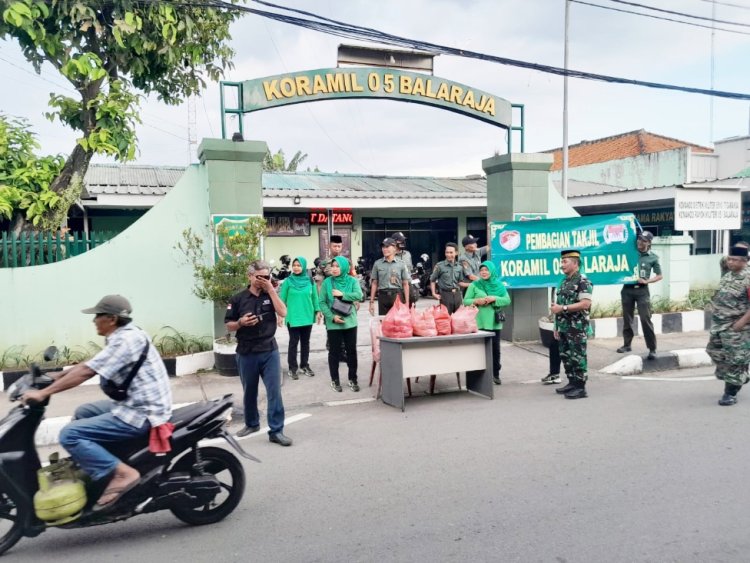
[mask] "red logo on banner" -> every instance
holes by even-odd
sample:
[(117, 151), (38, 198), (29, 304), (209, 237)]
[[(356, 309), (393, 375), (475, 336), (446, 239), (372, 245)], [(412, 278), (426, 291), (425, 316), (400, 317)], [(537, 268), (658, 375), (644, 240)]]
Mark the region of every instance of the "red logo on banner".
[(521, 240), (521, 236), (519, 231), (515, 230), (505, 231), (501, 232), (500, 237), (500, 244), (504, 249), (508, 251), (512, 251), (516, 249), (520, 246)]

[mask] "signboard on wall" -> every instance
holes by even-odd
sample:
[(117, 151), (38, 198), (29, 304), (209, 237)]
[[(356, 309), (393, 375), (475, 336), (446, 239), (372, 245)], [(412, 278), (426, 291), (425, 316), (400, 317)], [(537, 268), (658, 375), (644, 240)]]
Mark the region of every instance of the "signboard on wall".
[(490, 240), (492, 261), (498, 266), (498, 270), (509, 288), (528, 288), (557, 286), (563, 274), (560, 269), (560, 251), (575, 248), (581, 252), (581, 270), (595, 285), (618, 284), (636, 281), (638, 271), (638, 253), (636, 245), (636, 225), (634, 214), (597, 215), (559, 219), (521, 221), (504, 223), (496, 222), (490, 223)]
[(742, 218), (742, 211), (741, 194), (739, 189), (675, 188), (675, 230), (689, 231), (694, 230), (733, 230), (741, 228)]
[(267, 236), (273, 237), (310, 236), (310, 222), (307, 213), (283, 213), (269, 212), (264, 215), (267, 223)]
[(221, 229), (226, 228), (227, 235), (231, 237), (234, 234), (244, 230), (249, 218), (257, 215), (223, 215), (217, 214), (211, 216), (211, 224), (213, 236), (214, 261), (231, 256), (225, 248), (224, 238), (217, 232)]
[[(335, 225), (353, 225), (353, 213), (351, 209), (333, 209), (331, 212), (333, 223)], [(310, 223), (314, 225), (328, 225), (328, 210), (314, 210), (310, 212)]]

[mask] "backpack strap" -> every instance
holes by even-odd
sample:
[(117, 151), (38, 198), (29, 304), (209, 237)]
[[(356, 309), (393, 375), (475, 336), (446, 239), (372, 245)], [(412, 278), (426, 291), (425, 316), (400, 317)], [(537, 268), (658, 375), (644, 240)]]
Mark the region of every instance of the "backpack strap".
[(147, 336), (146, 338), (146, 344), (141, 354), (128, 375), (125, 379), (120, 387), (120, 390), (127, 391), (132, 381), (142, 366), (148, 354), (150, 346), (150, 342)]

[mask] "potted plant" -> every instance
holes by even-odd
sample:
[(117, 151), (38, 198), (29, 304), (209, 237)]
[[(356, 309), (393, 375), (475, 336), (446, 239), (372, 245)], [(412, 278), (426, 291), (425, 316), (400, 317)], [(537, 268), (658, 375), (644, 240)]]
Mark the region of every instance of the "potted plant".
[(266, 221), (261, 217), (250, 217), (244, 222), (237, 224), (220, 223), (214, 230), (214, 241), (216, 248), (212, 261), (206, 257), (206, 244), (203, 238), (189, 229), (183, 230), (183, 241), (177, 244), (177, 248), (185, 255), (188, 262), (193, 268), (195, 282), (193, 293), (201, 299), (215, 304), (214, 352), (216, 369), (223, 375), (238, 376), (235, 358), (236, 338), (225, 331), (223, 322), (226, 306), (232, 295), (247, 285), (247, 271), (249, 264), (260, 258), (262, 239), (266, 232)]

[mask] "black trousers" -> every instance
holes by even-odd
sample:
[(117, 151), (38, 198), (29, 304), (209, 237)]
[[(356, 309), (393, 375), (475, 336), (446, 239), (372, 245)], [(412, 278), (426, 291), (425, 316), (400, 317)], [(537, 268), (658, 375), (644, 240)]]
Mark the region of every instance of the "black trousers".
[(403, 290), (377, 290), (378, 310), (378, 314), (382, 316), (387, 314), (390, 310), (395, 302), (397, 296), (400, 296), (403, 304), (405, 302)]
[(646, 286), (636, 288), (631, 286), (623, 286), (621, 293), (621, 300), (623, 312), (623, 337), (625, 346), (631, 346), (634, 335), (633, 326), (635, 321), (634, 316), (634, 311), (636, 307), (640, 318), (643, 335), (648, 349), (656, 351), (656, 338), (653, 325), (651, 318), (650, 295), (648, 287)]
[[(501, 334), (501, 330), (493, 330), (492, 347), (492, 364), (491, 369), (493, 378), (499, 378), (501, 369), (501, 350), (500, 346)], [(477, 372), (472, 370), (466, 373), (482, 373), (481, 371)]]
[(328, 360), (330, 376), (333, 381), (339, 381), (339, 363), (341, 359), (342, 343), (346, 351), (346, 361), (348, 368), (348, 378), (350, 381), (357, 382), (357, 374), (358, 364), (356, 348), (357, 336), (357, 327), (353, 327), (348, 329), (328, 330), (328, 338), (330, 344), (328, 354)]
[(450, 314), (454, 313), (463, 303), (463, 294), (459, 288), (454, 291), (438, 289), (440, 290), (438, 292), (441, 298), (441, 304), (446, 306)]
[(561, 359), (560, 355), (559, 346), (559, 341), (553, 338), (549, 348), (549, 374), (560, 374)]
[[(309, 364), (310, 341), (312, 325), (306, 326), (288, 327), (289, 334), (288, 353), (287, 361), (289, 369), (296, 371), (301, 366), (306, 368)], [(298, 343), (300, 346), (300, 364), (297, 363), (297, 353)]]

